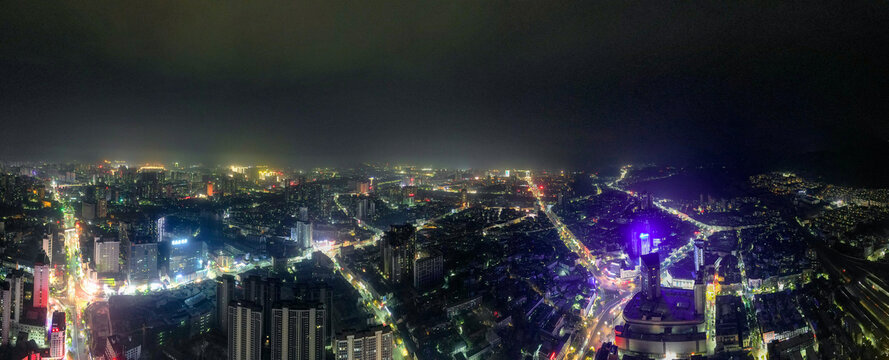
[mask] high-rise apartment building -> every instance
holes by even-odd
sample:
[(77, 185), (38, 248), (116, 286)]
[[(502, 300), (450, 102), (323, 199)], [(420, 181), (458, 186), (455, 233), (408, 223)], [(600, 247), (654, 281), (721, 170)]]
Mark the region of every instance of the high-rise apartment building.
[(52, 320), (50, 332), (50, 356), (54, 358), (64, 358), (66, 354), (66, 346), (65, 342), (66, 336), (66, 328), (65, 313), (60, 311), (55, 311), (52, 316)]
[(308, 303), (286, 302), (275, 305), (272, 310), (271, 360), (326, 360), (326, 355), (324, 339), (326, 330), (324, 324), (327, 310), (322, 303)]
[(232, 301), (228, 306), (227, 324), (228, 342), (228, 360), (261, 360), (262, 346), (261, 336), (262, 328), (262, 307), (249, 301)]
[[(310, 284), (300, 284), (293, 287), (293, 293), (297, 300), (308, 303), (322, 303), (326, 309), (332, 309), (333, 296), (331, 287), (323, 283), (312, 283)], [(332, 340), (335, 329), (331, 321), (331, 314), (329, 310), (324, 313), (324, 322), (325, 334), (324, 343), (329, 344)]]
[(12, 293), (11, 286), (9, 281), (0, 282), (0, 346), (9, 344), (10, 332), (12, 328)]
[(393, 356), (394, 339), (391, 329), (380, 326), (364, 331), (357, 332), (353, 331), (345, 331), (337, 335), (334, 346), (335, 360), (392, 360)]
[(220, 276), (216, 279), (217, 283), (216, 295), (217, 307), (217, 323), (222, 333), (227, 333), (228, 327), (227, 315), (228, 313), (228, 304), (230, 304), (232, 300), (235, 300), (235, 280), (234, 276), (225, 274)]
[(311, 249), (313, 244), (313, 227), (312, 223), (308, 222), (301, 221), (297, 221), (294, 227), (291, 228), (291, 240), (296, 242), (304, 249)]
[(50, 276), (51, 267), (47, 264), (42, 262), (37, 262), (34, 267), (33, 276), (34, 284), (32, 298), (32, 303), (33, 307), (46, 309), (48, 305), (49, 294)]

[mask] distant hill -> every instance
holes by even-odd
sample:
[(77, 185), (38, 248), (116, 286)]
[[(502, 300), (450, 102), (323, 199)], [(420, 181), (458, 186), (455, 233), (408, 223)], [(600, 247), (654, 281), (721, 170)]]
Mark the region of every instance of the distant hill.
[(788, 170), (792, 170), (804, 176), (816, 177), (826, 182), (841, 185), (872, 188), (889, 188), (889, 141), (864, 140), (852, 146), (807, 153), (792, 156), (784, 160), (780, 166)]

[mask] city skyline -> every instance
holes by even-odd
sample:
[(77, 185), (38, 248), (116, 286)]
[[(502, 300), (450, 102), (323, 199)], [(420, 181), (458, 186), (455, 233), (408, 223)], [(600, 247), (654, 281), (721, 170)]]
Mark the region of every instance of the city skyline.
[(222, 2), (156, 0), (145, 2), (0, 1), (0, 360), (150, 360), (159, 359), (298, 360), (889, 360), (889, 166), (889, 33), (889, 2), (703, 2), (499, 1), (395, 2), (279, 1)]

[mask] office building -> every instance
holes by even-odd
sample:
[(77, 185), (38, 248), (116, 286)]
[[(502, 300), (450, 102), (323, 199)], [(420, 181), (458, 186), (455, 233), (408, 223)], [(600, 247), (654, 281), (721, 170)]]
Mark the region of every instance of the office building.
[(408, 223), (404, 225), (394, 225), (383, 236), (380, 248), (382, 253), (383, 269), (384, 276), (393, 284), (400, 284), (410, 281), (413, 275), (413, 264), (416, 254), (416, 231), (414, 227)]
[(660, 296), (660, 261), (658, 253), (650, 253), (642, 256), (641, 281), (641, 291), (648, 300), (652, 300)]
[(228, 360), (257, 360), (261, 359), (262, 347), (261, 335), (262, 329), (262, 308), (258, 305), (249, 301), (232, 301), (228, 306), (227, 322), (228, 352)]
[(50, 334), (50, 356), (54, 358), (64, 358), (66, 354), (66, 324), (65, 313), (60, 311), (55, 311), (52, 316), (52, 320)]
[(128, 263), (128, 277), (130, 284), (148, 284), (153, 280), (158, 278), (158, 244), (153, 242), (147, 243), (135, 243), (130, 245)]
[(335, 360), (392, 360), (393, 356), (393, 349), (394, 345), (392, 332), (390, 328), (380, 326), (364, 331), (357, 332), (351, 331), (346, 331), (339, 334), (336, 338), (334, 346), (335, 356)]
[(168, 271), (168, 275), (172, 278), (187, 278), (194, 275), (198, 271), (204, 268), (207, 264), (206, 260), (207, 250), (206, 244), (202, 241), (183, 239), (170, 241), (170, 253)]
[(322, 303), (308, 303), (286, 302), (275, 305), (272, 310), (271, 360), (326, 360), (326, 355), (324, 339), (326, 330), (324, 324), (327, 310)]
[(443, 280), (443, 258), (441, 253), (436, 250), (429, 250), (420, 253), (414, 261), (413, 268), (413, 285), (416, 289), (425, 290), (439, 285)]
[(94, 257), (93, 259), (96, 271), (100, 273), (115, 273), (119, 272), (120, 259), (120, 242), (109, 239), (101, 239), (97, 237), (94, 243)]

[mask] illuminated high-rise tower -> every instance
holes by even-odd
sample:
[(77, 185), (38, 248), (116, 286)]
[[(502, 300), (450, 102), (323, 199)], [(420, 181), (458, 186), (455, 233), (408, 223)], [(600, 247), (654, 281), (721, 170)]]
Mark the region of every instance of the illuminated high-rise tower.
[(647, 299), (651, 300), (660, 297), (660, 261), (658, 253), (651, 253), (642, 256), (641, 283), (641, 290), (645, 295)]
[(34, 285), (32, 297), (33, 307), (38, 308), (47, 308), (49, 295), (50, 272), (51, 270), (50, 266), (44, 262), (37, 262), (34, 267)]
[(695, 273), (698, 274), (701, 270), (704, 265), (704, 241), (701, 239), (694, 239), (694, 259)]
[(164, 241), (165, 241), (165, 217), (162, 217), (157, 220), (157, 242), (160, 243)]
[(641, 233), (638, 240), (640, 243), (640, 250), (641, 248), (640, 256), (648, 254), (652, 252), (652, 241), (651, 237), (649, 233)]
[(65, 312), (55, 311), (52, 315), (52, 319), (50, 335), (50, 356), (54, 358), (64, 358), (66, 353), (66, 348), (65, 344), (66, 336), (66, 329)]

